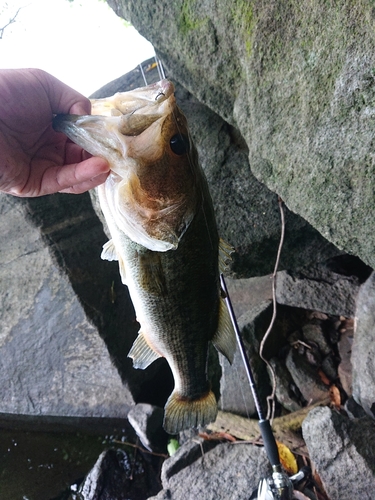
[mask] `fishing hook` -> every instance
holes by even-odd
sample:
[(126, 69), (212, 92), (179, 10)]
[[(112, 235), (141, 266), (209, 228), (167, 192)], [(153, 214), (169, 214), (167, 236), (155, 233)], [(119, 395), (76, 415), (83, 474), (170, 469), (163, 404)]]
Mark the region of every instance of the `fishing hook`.
[(165, 98), (165, 94), (163, 92), (159, 92), (155, 98), (155, 100), (158, 100), (159, 97), (164, 96)]

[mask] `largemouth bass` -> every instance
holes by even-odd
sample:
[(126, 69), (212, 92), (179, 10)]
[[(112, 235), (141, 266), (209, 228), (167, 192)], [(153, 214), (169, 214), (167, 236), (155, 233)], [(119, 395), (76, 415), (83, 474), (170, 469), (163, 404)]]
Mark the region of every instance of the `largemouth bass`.
[(186, 428), (204, 426), (216, 419), (217, 403), (208, 381), (207, 370), (208, 347), (210, 342), (232, 362), (236, 344), (228, 312), (221, 294), (219, 275), (219, 261), (227, 256), (228, 247), (220, 243), (215, 220), (214, 211), (205, 176), (199, 164), (196, 150), (189, 135), (186, 119), (176, 104), (173, 84), (165, 79), (158, 83), (103, 99), (92, 101), (92, 116), (57, 115), (54, 120), (54, 129), (62, 132), (93, 155), (104, 157), (110, 164), (111, 172), (106, 182), (98, 188), (100, 204), (112, 237), (103, 247), (102, 259), (118, 260), (122, 280), (128, 287), (140, 327), (139, 333), (129, 353), (135, 368), (144, 369), (160, 356), (166, 359), (173, 374), (175, 386), (165, 406), (164, 429), (172, 435)]

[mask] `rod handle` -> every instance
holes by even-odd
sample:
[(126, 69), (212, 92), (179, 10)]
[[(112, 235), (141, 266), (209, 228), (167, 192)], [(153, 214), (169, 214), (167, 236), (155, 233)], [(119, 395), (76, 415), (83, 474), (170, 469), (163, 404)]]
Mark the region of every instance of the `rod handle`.
[(280, 466), (280, 461), (279, 454), (275, 438), (269, 420), (259, 420), (259, 425), (267, 456), (272, 466)]

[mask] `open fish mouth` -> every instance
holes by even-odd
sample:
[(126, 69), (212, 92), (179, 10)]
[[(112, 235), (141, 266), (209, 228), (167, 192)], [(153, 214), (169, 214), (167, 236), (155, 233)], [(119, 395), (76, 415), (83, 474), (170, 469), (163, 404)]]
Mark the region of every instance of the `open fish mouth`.
[[(116, 94), (107, 98), (91, 100), (92, 106), (92, 115), (83, 116), (77, 115), (57, 115), (53, 121), (54, 130), (65, 133), (72, 140), (93, 155), (104, 157), (109, 161), (111, 168), (115, 173), (118, 169), (119, 160), (129, 154), (127, 146), (130, 142), (125, 138), (139, 136), (148, 129), (148, 136), (142, 143), (154, 144), (160, 135), (160, 129), (165, 118), (174, 113), (177, 107), (174, 96), (174, 85), (169, 80), (162, 80), (154, 84), (131, 91)], [(151, 127), (154, 132), (151, 137)]]
[(186, 119), (177, 106), (174, 94), (174, 86), (169, 80), (162, 80), (154, 84), (127, 92), (119, 93), (107, 98), (92, 100), (93, 115), (84, 116), (72, 115), (57, 115), (52, 123), (55, 130), (66, 134), (70, 139), (93, 155), (103, 157), (109, 162), (111, 173), (107, 179), (104, 197), (108, 200), (113, 218), (120, 229), (134, 241), (153, 251), (165, 251), (177, 248), (181, 237), (187, 229), (194, 216), (198, 201), (198, 196), (195, 184), (196, 180), (192, 167), (195, 151), (190, 142)]

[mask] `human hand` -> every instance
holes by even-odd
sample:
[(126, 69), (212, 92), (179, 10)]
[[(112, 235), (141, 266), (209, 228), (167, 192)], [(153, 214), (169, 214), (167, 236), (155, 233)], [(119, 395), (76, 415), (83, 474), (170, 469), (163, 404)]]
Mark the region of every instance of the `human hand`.
[(83, 96), (44, 71), (35, 69), (23, 69), (19, 70), (0, 70), (0, 191), (22, 197), (34, 197), (58, 192), (79, 194), (104, 182), (109, 172), (109, 166), (106, 160), (96, 157), (92, 157), (80, 147), (72, 142), (63, 134), (54, 131), (52, 127), (53, 115), (59, 113), (90, 114), (90, 101)]

